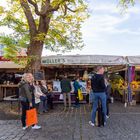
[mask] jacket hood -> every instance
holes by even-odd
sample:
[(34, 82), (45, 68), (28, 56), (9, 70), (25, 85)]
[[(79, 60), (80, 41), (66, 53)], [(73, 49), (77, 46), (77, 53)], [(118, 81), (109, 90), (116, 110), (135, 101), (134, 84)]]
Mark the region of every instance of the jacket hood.
[(20, 80), (19, 87), (21, 87), (26, 84), (27, 84), (27, 82), (23, 80), (21, 82)]

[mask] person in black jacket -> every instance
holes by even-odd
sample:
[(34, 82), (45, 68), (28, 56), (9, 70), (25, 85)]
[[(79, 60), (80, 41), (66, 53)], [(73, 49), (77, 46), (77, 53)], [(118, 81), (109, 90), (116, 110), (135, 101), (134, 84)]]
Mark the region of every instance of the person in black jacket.
[(106, 123), (106, 95), (105, 91), (106, 93), (106, 88), (103, 73), (104, 75), (104, 67), (102, 66), (97, 66), (96, 71), (96, 72), (92, 77), (91, 81), (91, 85), (94, 95), (94, 99), (92, 113), (91, 121), (89, 121), (89, 124), (93, 126), (95, 126), (95, 123), (96, 113), (98, 106), (98, 101), (100, 100), (101, 102), (103, 115), (104, 117), (104, 126)]
[(68, 95), (68, 97), (69, 108), (71, 108), (71, 93), (70, 93), (72, 88), (71, 87), (71, 83), (69, 79), (68, 80), (67, 75), (64, 75), (62, 80), (61, 81), (61, 89), (63, 94), (64, 100), (64, 110), (66, 110), (67, 104), (67, 100), (66, 99)]

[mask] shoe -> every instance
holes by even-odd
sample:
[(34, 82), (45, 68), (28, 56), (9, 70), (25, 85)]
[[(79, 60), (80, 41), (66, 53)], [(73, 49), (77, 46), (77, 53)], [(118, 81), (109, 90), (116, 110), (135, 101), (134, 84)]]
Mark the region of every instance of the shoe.
[(39, 115), (43, 115), (43, 112), (38, 112)]
[(44, 111), (42, 112), (44, 113), (48, 113), (48, 110)]
[(80, 105), (79, 104), (77, 105), (73, 106), (76, 108), (80, 108)]
[(108, 120), (110, 118), (107, 114), (106, 117)]
[(23, 129), (24, 130), (25, 130), (29, 127), (26, 126), (21, 128)]
[(64, 107), (63, 111), (67, 111), (67, 109), (68, 108)]
[(42, 126), (35, 125), (31, 128), (34, 129), (40, 129), (41, 127)]
[(70, 111), (71, 110), (75, 109), (73, 107), (69, 107)]
[(106, 126), (106, 122), (104, 122), (104, 126)]
[(92, 123), (92, 121), (89, 121), (89, 124), (94, 127), (95, 125), (96, 124)]

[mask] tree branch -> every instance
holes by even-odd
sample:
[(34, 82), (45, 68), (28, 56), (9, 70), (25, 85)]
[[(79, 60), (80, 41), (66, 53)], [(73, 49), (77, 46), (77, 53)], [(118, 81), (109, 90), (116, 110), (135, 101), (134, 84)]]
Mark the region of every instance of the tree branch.
[(21, 7), (22, 7), (24, 12), (27, 19), (27, 21), (28, 23), (31, 36), (33, 36), (36, 32), (36, 26), (35, 21), (32, 14), (31, 10), (26, 0), (20, 0)]
[(57, 11), (62, 3), (69, 1), (70, 0), (62, 0), (59, 4), (54, 7), (52, 7), (47, 11), (50, 12)]
[(77, 12), (77, 10), (73, 10), (66, 6), (69, 11), (73, 12)]
[(35, 13), (40, 16), (43, 16), (44, 15), (44, 11), (43, 13), (39, 11), (38, 7), (37, 2), (31, 1), (33, 0), (28, 0), (29, 3), (33, 6), (34, 6), (35, 10)]

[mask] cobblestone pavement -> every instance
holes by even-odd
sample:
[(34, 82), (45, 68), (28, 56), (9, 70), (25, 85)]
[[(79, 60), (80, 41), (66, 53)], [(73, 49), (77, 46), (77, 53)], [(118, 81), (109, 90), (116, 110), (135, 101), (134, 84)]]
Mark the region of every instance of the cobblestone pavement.
[(0, 140), (140, 140), (140, 105), (138, 105), (134, 107), (130, 107), (124, 108), (123, 104), (120, 104), (116, 103), (114, 104), (110, 104), (110, 109), (111, 114), (106, 126), (104, 127), (92, 127), (87, 123), (90, 119), (90, 109), (89, 105), (83, 105), (82, 104), (80, 108), (77, 108), (71, 109), (65, 112), (62, 110), (63, 106), (62, 105), (56, 106), (54, 110), (44, 115), (40, 115), (39, 118), (39, 123), (42, 127), (42, 129), (38, 130), (31, 130), (33, 129), (29, 128), (26, 130), (22, 130), (20, 120), (7, 120), (0, 121)]

